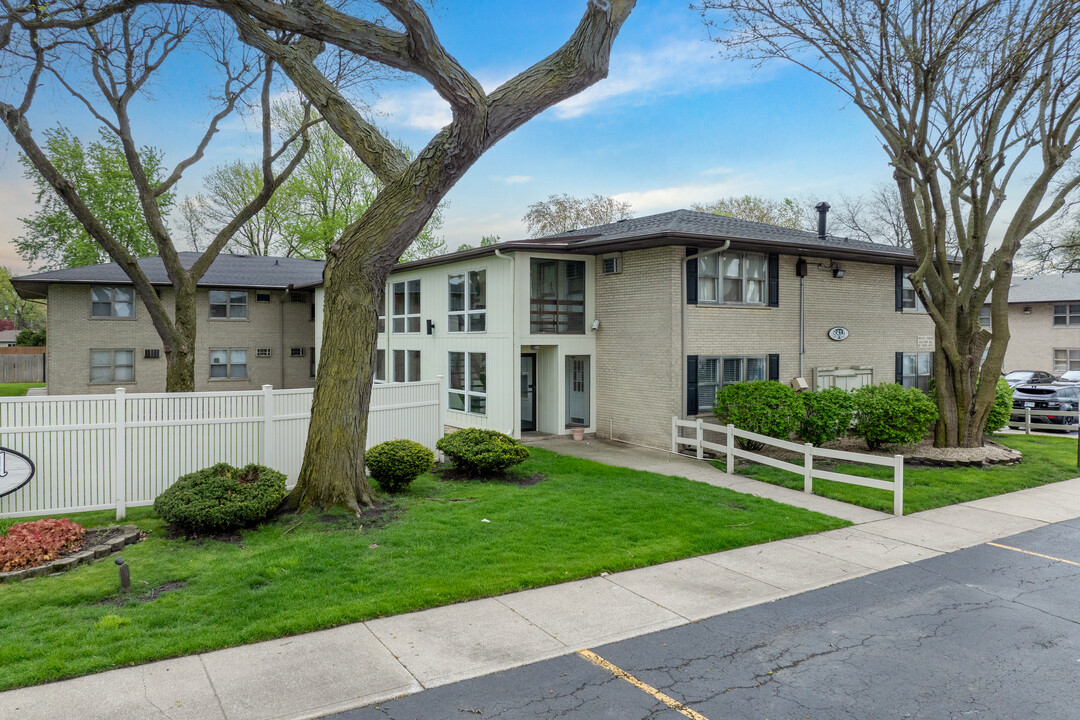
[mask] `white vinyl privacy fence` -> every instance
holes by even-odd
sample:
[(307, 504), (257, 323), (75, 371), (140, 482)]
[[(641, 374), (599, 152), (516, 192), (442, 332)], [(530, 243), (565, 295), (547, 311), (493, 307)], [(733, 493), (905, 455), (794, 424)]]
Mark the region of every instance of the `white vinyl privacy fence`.
[[(21, 517), (52, 513), (115, 509), (119, 520), (127, 508), (148, 505), (180, 476), (222, 461), (239, 466), (255, 461), (286, 473), (290, 487), (296, 482), (304, 454), (313, 393), (313, 389), (275, 390), (268, 384), (258, 391), (191, 393), (128, 394), (119, 388), (114, 395), (49, 396), (0, 399), (0, 446), (26, 454), (36, 465), (36, 473), (27, 485), (0, 499), (0, 517)], [(368, 428), (367, 447), (389, 439), (409, 438), (432, 449), (443, 432), (442, 379), (434, 381), (373, 386)]]
[[(900, 455), (888, 457), (816, 447), (809, 443), (800, 444), (743, 430), (729, 424), (725, 426), (706, 423), (700, 419), (689, 421), (673, 417), (671, 452), (678, 452), (681, 445), (696, 449), (697, 458), (702, 459), (706, 450), (725, 454), (727, 471), (734, 472), (736, 458), (743, 458), (803, 476), (803, 492), (813, 493), (813, 480), (819, 479), (891, 491), (894, 497), (894, 515), (903, 515), (903, 485), (904, 457)], [(893, 479), (889, 481), (830, 471), (814, 466), (815, 458), (826, 458), (854, 463), (890, 467), (893, 471)], [(801, 465), (742, 449), (735, 444), (738, 437), (803, 455)], [(706, 439), (706, 432), (724, 435), (724, 443), (714, 443)], [(695, 430), (691, 438), (682, 434), (683, 429)]]

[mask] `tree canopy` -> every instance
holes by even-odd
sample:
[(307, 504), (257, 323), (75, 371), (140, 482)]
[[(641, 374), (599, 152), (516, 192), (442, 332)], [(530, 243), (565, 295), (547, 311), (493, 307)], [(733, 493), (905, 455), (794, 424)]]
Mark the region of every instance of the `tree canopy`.
[(580, 228), (606, 224), (633, 217), (631, 204), (597, 194), (582, 198), (571, 196), (567, 194), (551, 194), (546, 201), (539, 201), (530, 205), (522, 219), (528, 229), (530, 237), (539, 237), (557, 234)]

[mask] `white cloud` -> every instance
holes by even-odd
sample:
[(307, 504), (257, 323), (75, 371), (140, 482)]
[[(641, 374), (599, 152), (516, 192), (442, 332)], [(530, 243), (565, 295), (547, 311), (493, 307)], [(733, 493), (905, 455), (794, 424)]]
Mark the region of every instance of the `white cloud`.
[(745, 194), (752, 185), (746, 178), (733, 178), (722, 182), (703, 184), (691, 184), (619, 193), (614, 195), (614, 199), (629, 203), (637, 214), (648, 214), (689, 207), (693, 204), (710, 202), (724, 196), (736, 194)]
[(396, 124), (412, 128), (435, 132), (451, 122), (452, 116), (450, 106), (432, 89), (417, 89), (413, 88), (384, 94), (375, 104), (372, 110), (377, 114), (387, 116)]
[(531, 182), (534, 178), (532, 176), (524, 175), (513, 175), (501, 178), (496, 179), (508, 185), (517, 184), (522, 184)]
[(735, 171), (731, 168), (721, 166), (707, 169), (702, 171), (702, 174), (707, 175), (726, 175), (730, 174)]

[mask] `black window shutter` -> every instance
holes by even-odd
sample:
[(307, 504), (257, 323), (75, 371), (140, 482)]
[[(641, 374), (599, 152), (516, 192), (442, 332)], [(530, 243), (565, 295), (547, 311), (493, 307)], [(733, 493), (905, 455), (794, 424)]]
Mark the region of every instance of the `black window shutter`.
[(903, 287), (904, 275), (903, 266), (897, 265), (895, 268), (895, 311), (899, 312), (903, 312)]
[(904, 352), (895, 352), (895, 382), (902, 385), (904, 380), (903, 368)]
[[(689, 260), (684, 263), (686, 267), (686, 300), (687, 304), (698, 304), (698, 264), (697, 260)], [(686, 252), (687, 256), (691, 256), (697, 254), (697, 249), (692, 247), (687, 247)]]
[(780, 376), (779, 367), (779, 354), (768, 354), (768, 379), (774, 381), (779, 381)]
[(698, 355), (687, 355), (687, 406), (686, 411), (688, 415), (693, 415), (698, 413)]
[(779, 254), (768, 254), (768, 276), (767, 280), (768, 288), (768, 307), (778, 307), (779, 301)]

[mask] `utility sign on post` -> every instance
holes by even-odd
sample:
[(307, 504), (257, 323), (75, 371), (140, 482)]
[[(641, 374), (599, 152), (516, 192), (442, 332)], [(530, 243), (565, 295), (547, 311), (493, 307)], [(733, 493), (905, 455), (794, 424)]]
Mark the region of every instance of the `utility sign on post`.
[(16, 451), (0, 447), (0, 497), (13, 493), (28, 483), (35, 473), (35, 467), (32, 461), (26, 456)]

